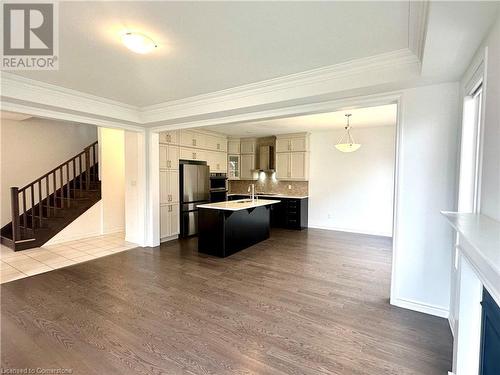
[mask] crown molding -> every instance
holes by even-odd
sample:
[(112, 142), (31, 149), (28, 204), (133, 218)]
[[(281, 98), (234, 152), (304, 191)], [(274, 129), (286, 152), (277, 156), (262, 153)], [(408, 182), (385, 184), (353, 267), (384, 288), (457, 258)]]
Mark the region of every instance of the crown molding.
[(153, 130), (171, 128), (173, 123), (184, 127), (190, 117), (208, 117), (221, 112), (245, 109), (250, 111), (252, 107), (274, 104), (327, 94), (347, 92), (350, 90), (368, 88), (407, 80), (418, 77), (420, 72), (420, 62), (410, 49), (399, 50), (289, 75), (233, 88), (140, 108), (122, 103), (22, 77), (14, 74), (2, 72), (2, 105), (7, 111), (7, 105), (18, 108), (22, 105), (31, 111), (25, 112), (40, 117), (58, 114), (55, 118), (73, 121), (82, 118), (91, 123), (99, 123), (122, 124), (124, 128), (142, 128), (150, 126)]
[(407, 48), (399, 50), (298, 73), (224, 90), (144, 107), (140, 110), (143, 123), (153, 123), (209, 113), (218, 112), (238, 108), (254, 106), (318, 95), (397, 81), (418, 75), (420, 70), (420, 60)]
[(79, 123), (90, 124), (97, 126), (143, 132), (145, 131), (145, 127), (126, 124), (122, 122), (94, 117), (81, 114), (71, 113), (50, 109), (38, 107), (17, 103), (2, 101), (0, 110), (10, 112), (21, 113), (35, 117), (67, 121)]
[(132, 106), (119, 102), (51, 84), (26, 78), (11, 73), (1, 72), (1, 89), (2, 103), (8, 101), (19, 101), (27, 105), (30, 103), (43, 106), (49, 106), (55, 108), (60, 108), (64, 111), (74, 111), (113, 118), (113, 119), (136, 123), (140, 123), (139, 112), (139, 107)]
[(409, 4), (408, 47), (417, 57), (422, 65), (428, 23), (429, 1), (425, 0), (423, 1), (410, 1)]
[(365, 95), (313, 103), (291, 106), (285, 106), (281, 108), (257, 111), (252, 111), (240, 114), (224, 116), (218, 116), (211, 118), (172, 124), (155, 126), (148, 129), (153, 132), (158, 132), (176, 129), (197, 128), (214, 125), (235, 124), (251, 121), (297, 116), (336, 111), (348, 108), (353, 108), (384, 105), (399, 102), (402, 95), (401, 91), (396, 90), (377, 94)]

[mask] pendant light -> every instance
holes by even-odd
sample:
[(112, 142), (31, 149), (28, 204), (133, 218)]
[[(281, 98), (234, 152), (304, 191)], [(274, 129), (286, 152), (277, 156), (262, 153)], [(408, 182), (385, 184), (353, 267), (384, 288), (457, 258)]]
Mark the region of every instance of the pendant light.
[(355, 141), (350, 132), (350, 124), (349, 119), (352, 114), (348, 113), (350, 114), (345, 114), (347, 122), (346, 126), (345, 127), (346, 132), (340, 139), (335, 146), (339, 151), (344, 152), (353, 152), (357, 150), (361, 147), (361, 144), (355, 143)]

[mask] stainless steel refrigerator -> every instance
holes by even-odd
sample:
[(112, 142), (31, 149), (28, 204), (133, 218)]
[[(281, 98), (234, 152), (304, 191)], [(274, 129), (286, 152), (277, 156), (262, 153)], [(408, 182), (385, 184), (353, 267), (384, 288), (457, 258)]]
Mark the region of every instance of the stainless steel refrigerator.
[(181, 202), (180, 219), (180, 233), (181, 237), (186, 237), (198, 234), (198, 211), (197, 206), (201, 204), (209, 203), (209, 168), (205, 162), (188, 161), (180, 160), (180, 198)]

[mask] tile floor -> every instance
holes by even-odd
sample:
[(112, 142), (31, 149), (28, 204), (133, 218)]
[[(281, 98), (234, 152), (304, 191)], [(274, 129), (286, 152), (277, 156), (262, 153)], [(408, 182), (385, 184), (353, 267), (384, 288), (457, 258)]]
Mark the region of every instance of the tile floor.
[(38, 248), (15, 252), (9, 248), (2, 246), (0, 248), (0, 282), (3, 283), (30, 276), (48, 271), (119, 252), (136, 247), (138, 245), (124, 241), (124, 233), (113, 234), (87, 238), (54, 245), (45, 246)]

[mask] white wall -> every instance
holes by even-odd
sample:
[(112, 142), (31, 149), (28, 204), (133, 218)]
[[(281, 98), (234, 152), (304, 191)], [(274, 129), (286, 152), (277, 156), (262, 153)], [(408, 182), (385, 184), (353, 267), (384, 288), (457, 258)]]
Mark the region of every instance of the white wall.
[(82, 151), (86, 147), (97, 140), (97, 130), (95, 126), (43, 119), (31, 119), (20, 121), (2, 119), (0, 132), (1, 158), (0, 166), (1, 174), (1, 226), (5, 225), (11, 221), (10, 208), (10, 187), (16, 186), (21, 187), (29, 183)]
[(84, 238), (101, 235), (102, 233), (102, 199), (86, 211), (43, 245), (51, 245)]
[(146, 201), (145, 203), (146, 191), (145, 150), (145, 134), (127, 131), (125, 133), (125, 227), (126, 239), (127, 241), (143, 245), (145, 242)]
[(103, 225), (103, 234), (117, 232), (125, 230), (125, 140), (124, 131), (119, 129), (99, 128), (100, 171), (102, 199)]
[(396, 209), (396, 232), (394, 238), (394, 245), (391, 302), (396, 305), (445, 317), (448, 316), (450, 287), (450, 267), (454, 238), (451, 228), (440, 214), (441, 210), (454, 210), (456, 205), (456, 187), (459, 117), (459, 83), (449, 83), (405, 90), (402, 95), (400, 135), (399, 139), (397, 188), (399, 198)]
[(392, 236), (393, 202), (395, 155), (395, 125), (369, 128), (353, 128), (352, 132), (357, 142), (363, 144), (358, 151), (351, 153), (343, 153), (335, 149), (334, 145), (346, 130), (341, 129), (325, 132), (313, 132), (310, 137), (309, 219), (309, 226), (321, 228), (379, 235)]

